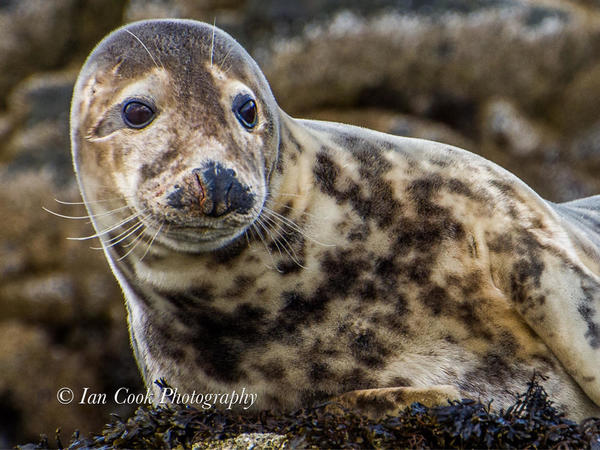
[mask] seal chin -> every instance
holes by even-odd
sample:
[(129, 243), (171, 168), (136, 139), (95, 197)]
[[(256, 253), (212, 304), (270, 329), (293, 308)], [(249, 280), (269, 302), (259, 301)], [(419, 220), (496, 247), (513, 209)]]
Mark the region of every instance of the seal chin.
[(178, 252), (195, 253), (202, 253), (217, 250), (226, 246), (238, 238), (246, 231), (248, 227), (233, 230), (231, 229), (219, 229), (208, 227), (203, 227), (191, 228), (188, 227), (180, 229), (156, 230), (148, 230), (148, 234), (156, 234), (155, 243), (161, 244), (165, 247)]

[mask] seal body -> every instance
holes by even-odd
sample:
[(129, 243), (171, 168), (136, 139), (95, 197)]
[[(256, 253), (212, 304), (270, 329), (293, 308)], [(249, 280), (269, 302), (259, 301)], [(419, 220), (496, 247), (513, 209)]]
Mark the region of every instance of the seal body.
[(80, 74), (74, 93), (71, 121), (73, 157), (80, 188), (109, 263), (125, 294), (132, 345), (147, 386), (160, 377), (181, 392), (226, 392), (243, 388), (257, 395), (257, 407), (291, 409), (335, 396), (359, 407), (369, 400), (382, 407), (398, 407), (416, 400), (439, 404), (447, 398), (472, 397), (507, 407), (536, 372), (546, 376), (545, 387), (557, 403), (576, 419), (600, 412), (600, 196), (557, 205), (544, 200), (513, 175), (473, 153), (434, 142), (398, 137), (341, 124), (293, 119), (280, 110), (261, 71), (247, 53), (229, 35), (204, 23), (179, 20), (137, 22), (110, 34), (93, 51)]

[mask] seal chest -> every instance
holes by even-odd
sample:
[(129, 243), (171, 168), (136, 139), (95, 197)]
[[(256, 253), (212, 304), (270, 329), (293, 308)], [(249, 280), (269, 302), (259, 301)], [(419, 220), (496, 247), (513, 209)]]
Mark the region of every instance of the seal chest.
[(74, 91), (71, 120), (73, 158), (80, 189), (108, 261), (125, 294), (133, 349), (147, 385), (160, 377), (182, 393), (246, 391), (256, 394), (256, 407), (290, 409), (331, 397), (378, 414), (416, 401), (437, 404), (449, 398), (470, 397), (492, 400), (498, 408), (512, 403), (512, 392), (522, 391), (535, 370), (547, 377), (546, 388), (574, 418), (600, 413), (600, 212), (600, 196), (557, 205), (544, 201), (516, 177), (492, 163), (466, 151), (433, 142), (397, 137), (346, 125), (290, 118), (278, 107), (265, 78), (253, 59), (227, 34), (206, 24), (185, 20), (155, 20), (130, 24), (108, 35), (90, 55), (81, 72)]

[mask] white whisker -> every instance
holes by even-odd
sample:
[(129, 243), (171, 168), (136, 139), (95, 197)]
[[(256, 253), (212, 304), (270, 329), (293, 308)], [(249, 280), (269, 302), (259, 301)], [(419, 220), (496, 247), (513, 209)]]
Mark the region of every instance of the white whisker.
[(144, 230), (142, 230), (136, 237), (134, 240), (125, 246), (123, 247), (127, 247), (133, 245), (130, 250), (123, 255), (117, 259), (117, 261), (121, 261), (122, 260), (126, 257), (132, 252), (133, 252), (139, 243), (143, 241), (142, 236), (144, 236)]
[(116, 197), (112, 199), (105, 199), (83, 202), (85, 201), (77, 202), (73, 202), (63, 201), (55, 198), (54, 201), (60, 204), (69, 206), (76, 205), (83, 205), (90, 204), (105, 203), (115, 201), (122, 201), (123, 199), (127, 199), (133, 197), (131, 196), (129, 197)]
[(136, 219), (146, 211), (139, 211), (141, 212), (136, 212), (116, 224), (109, 227), (92, 235), (81, 237), (73, 238), (72, 236), (66, 239), (71, 240), (79, 241), (91, 239), (101, 236), (125, 224), (130, 221)]
[(273, 263), (272, 267), (266, 265), (267, 268), (271, 269), (275, 268), (275, 270), (280, 271), (277, 267), (274, 258), (270, 249), (269, 249), (267, 244), (260, 230), (256, 227), (257, 222), (255, 221), (252, 225), (252, 229), (256, 232), (264, 246), (270, 256)]
[[(142, 221), (138, 219), (138, 222), (133, 225), (129, 228), (110, 240), (106, 241), (107, 247), (109, 248), (114, 246), (121, 242), (144, 226)], [(95, 249), (102, 249), (102, 247), (89, 247)]]
[(294, 222), (290, 219), (265, 206), (262, 211), (266, 214), (271, 215), (271, 217), (280, 221), (286, 225), (300, 234), (307, 239), (319, 245), (329, 247), (335, 247), (335, 244), (329, 244), (318, 241), (303, 230)]
[[(261, 217), (257, 218), (257, 220), (258, 226), (260, 226), (267, 236), (273, 237), (271, 231), (265, 224)], [(273, 239), (273, 243), (277, 249), (279, 253), (280, 257), (283, 257), (280, 246), (277, 240), (278, 239)]]
[[(276, 201), (272, 199), (271, 198), (270, 202), (281, 207), (286, 209), (290, 211), (295, 211), (295, 208), (284, 203)], [(304, 216), (316, 219), (320, 219), (317, 215), (310, 213), (306, 211), (302, 211), (299, 213), (303, 216)], [(271, 209), (272, 211), (272, 208), (268, 208)]]
[(161, 63), (160, 67), (149, 50), (143, 42), (133, 33), (129, 30), (125, 29), (125, 31), (135, 38), (142, 46), (146, 51), (154, 63), (157, 68), (161, 68), (161, 66), (164, 70), (164, 67), (161, 61)]
[(65, 215), (52, 211), (47, 208), (43, 206), (42, 207), (43, 210), (56, 216), (67, 219), (78, 220), (84, 220), (101, 217), (107, 216), (119, 211), (129, 208), (129, 205), (126, 205), (119, 208), (114, 209), (109, 211), (94, 215), (74, 216)]
[[(272, 230), (283, 241), (282, 244), (284, 250), (292, 260), (296, 264), (300, 267), (306, 269), (306, 268), (300, 261), (300, 259), (297, 254), (293, 247), (285, 236), (285, 231), (275, 228), (278, 224), (274, 219), (265, 215), (264, 220), (269, 223), (274, 227)], [(277, 243), (277, 239), (274, 240), (276, 246), (279, 247)]]
[(223, 59), (220, 65), (219, 66), (219, 71), (222, 71), (223, 69), (223, 67), (227, 59), (230, 55), (233, 49), (233, 46), (231, 46), (228, 51), (223, 58)]
[(216, 22), (216, 18), (215, 16), (213, 23), (212, 36), (210, 52), (210, 67), (214, 66), (213, 65), (214, 47), (215, 40)]
[(147, 247), (144, 253), (140, 259), (140, 263), (142, 261), (149, 251), (156, 238), (162, 229), (164, 225), (164, 222), (163, 222), (154, 235), (147, 246)]

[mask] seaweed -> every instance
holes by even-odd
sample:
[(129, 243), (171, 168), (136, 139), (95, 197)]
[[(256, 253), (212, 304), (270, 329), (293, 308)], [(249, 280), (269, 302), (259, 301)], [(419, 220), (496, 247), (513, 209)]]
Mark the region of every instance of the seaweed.
[[(289, 413), (262, 411), (251, 416), (246, 416), (229, 410), (223, 411), (215, 410), (203, 411), (189, 406), (173, 405), (143, 406), (138, 408), (131, 418), (124, 420), (117, 416), (98, 434), (83, 439), (76, 432), (70, 440), (69, 449), (88, 448), (158, 448), (218, 446), (220, 442), (234, 447), (240, 435), (249, 433), (272, 434), (276, 437), (285, 436), (285, 439), (263, 440), (257, 447), (263, 447), (264, 442), (271, 442), (270, 448), (395, 448), (575, 448), (600, 448), (600, 418), (589, 418), (578, 424), (570, 420), (557, 410), (542, 386), (534, 375), (525, 393), (515, 396), (515, 402), (508, 409), (495, 412), (490, 406), (473, 400), (449, 401), (446, 406), (428, 407), (416, 402), (396, 415), (374, 420), (330, 402)], [(50, 449), (49, 440), (43, 435), (38, 444), (29, 444), (21, 448)], [(55, 447), (63, 448), (58, 431)]]

